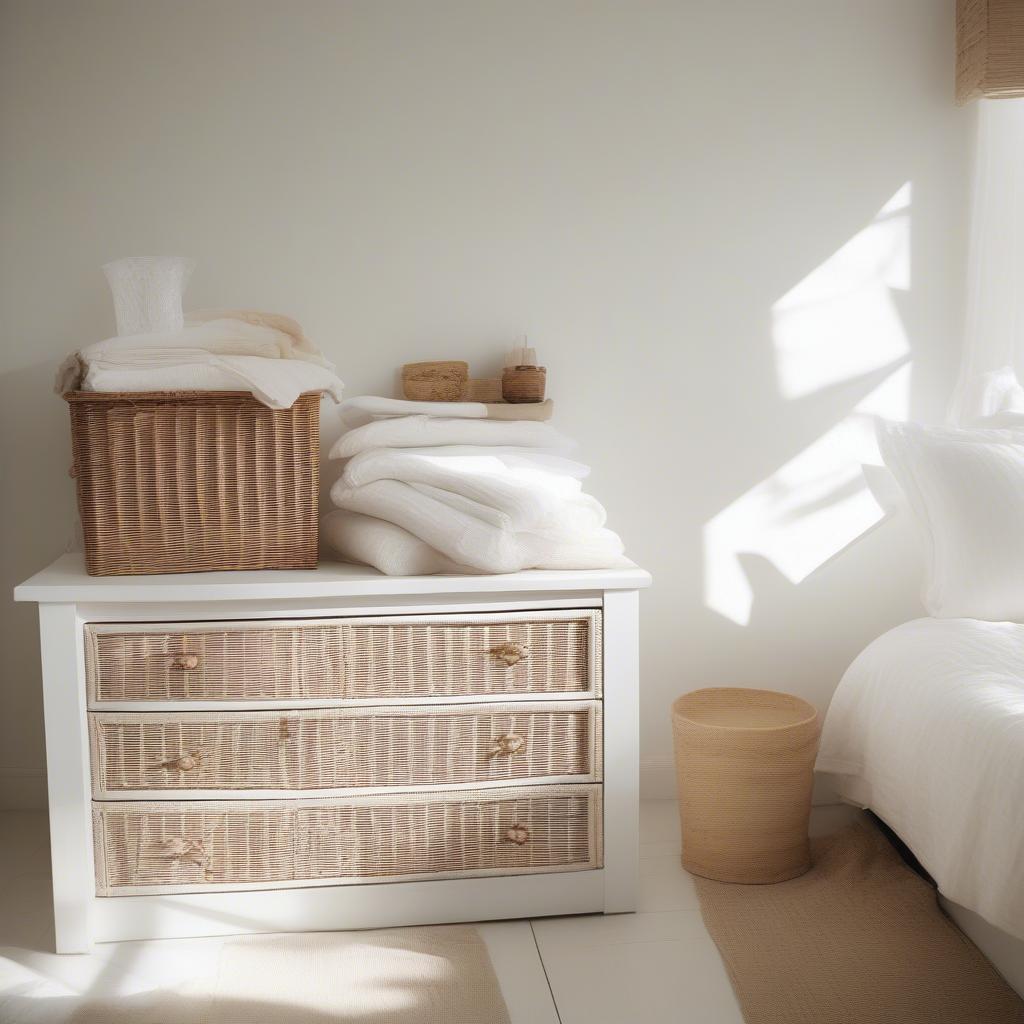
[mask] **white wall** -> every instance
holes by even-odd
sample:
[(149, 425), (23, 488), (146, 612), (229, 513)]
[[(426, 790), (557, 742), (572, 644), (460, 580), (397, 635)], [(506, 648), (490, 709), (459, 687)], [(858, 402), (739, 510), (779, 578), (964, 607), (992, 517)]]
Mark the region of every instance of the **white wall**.
[[(176, 253), (199, 260), (186, 305), (243, 305), (293, 313), (339, 365), (352, 393), (390, 393), (396, 367), (415, 358), (468, 358), (483, 375), (523, 329), (545, 357), (559, 426), (582, 441), (593, 484), (633, 557), (656, 576), (643, 604), (643, 745), (648, 789), (666, 786), (671, 744), (666, 712), (672, 696), (702, 684), (783, 687), (825, 705), (846, 663), (873, 635), (917, 613), (917, 561), (902, 525), (888, 523), (800, 581), (865, 510), (847, 477), (793, 490), (794, 472), (772, 475), (823, 435), (836, 442), (836, 466), (856, 462), (854, 408), (908, 358), (911, 412), (920, 417), (940, 416), (955, 373), (962, 302), (966, 162), (971, 115), (953, 107), (953, 0), (732, 0), (695, 2), (192, 0), (4, 2), (0, 38), (2, 249), (0, 385), (1, 592), (62, 551), (74, 516), (66, 408), (49, 392), (53, 368), (68, 350), (113, 333), (112, 312), (99, 264), (118, 255)], [(0, 801), (41, 800), (43, 752), (34, 611), (1, 604)], [(765, 479), (770, 481), (713, 529), (717, 612), (705, 606), (705, 524)], [(857, 239), (781, 306), (776, 303), (853, 238)], [(869, 408), (900, 406), (901, 378)]]

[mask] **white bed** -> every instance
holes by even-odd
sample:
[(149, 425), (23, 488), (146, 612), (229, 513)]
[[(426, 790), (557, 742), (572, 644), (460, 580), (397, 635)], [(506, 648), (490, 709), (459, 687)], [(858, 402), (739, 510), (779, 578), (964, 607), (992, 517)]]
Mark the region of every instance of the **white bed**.
[[(932, 876), (944, 897), (1018, 940), (1024, 940), (1024, 624), (966, 619), (920, 619), (903, 624), (878, 638), (861, 653), (842, 678), (826, 717), (817, 769), (833, 775), (842, 798), (872, 810), (896, 832)], [(1024, 942), (1017, 952), (1024, 973)]]

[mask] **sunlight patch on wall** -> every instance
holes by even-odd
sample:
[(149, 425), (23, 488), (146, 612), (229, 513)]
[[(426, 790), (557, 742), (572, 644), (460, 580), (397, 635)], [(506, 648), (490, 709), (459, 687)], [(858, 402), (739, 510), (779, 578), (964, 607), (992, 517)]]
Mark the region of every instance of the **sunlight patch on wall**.
[(907, 181), (885, 204), (869, 224), (774, 304), (772, 311), (772, 333), (779, 390), (783, 398), (795, 399), (892, 364), (911, 351), (891, 290), (910, 289), (910, 215), (913, 185)]
[(798, 584), (887, 515), (867, 487), (861, 465), (881, 463), (873, 430), (876, 416), (904, 420), (909, 408), (910, 364), (906, 361), (863, 399), (847, 417), (708, 522), (703, 531), (704, 561), (704, 597), (706, 606), (741, 625), (749, 623), (754, 596), (739, 556), (754, 553), (768, 559), (791, 584)]
[(876, 416), (904, 420), (909, 413), (910, 345), (892, 292), (909, 290), (911, 283), (910, 246), (912, 185), (907, 181), (885, 202), (869, 224), (775, 303), (772, 310), (772, 335), (779, 392), (786, 401), (798, 399), (865, 375), (890, 370), (837, 424), (707, 522), (703, 531), (705, 605), (742, 626), (749, 622), (755, 596), (741, 560), (747, 554), (763, 557), (788, 581), (796, 586), (887, 515), (868, 487), (862, 467), (880, 462), (873, 430)]

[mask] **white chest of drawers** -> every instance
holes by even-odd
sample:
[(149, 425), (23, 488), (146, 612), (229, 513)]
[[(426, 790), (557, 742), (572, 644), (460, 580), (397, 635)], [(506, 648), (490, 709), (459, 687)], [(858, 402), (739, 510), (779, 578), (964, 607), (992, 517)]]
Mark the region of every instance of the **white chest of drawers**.
[(634, 909), (637, 862), (638, 593), (651, 579), (640, 569), (568, 572), (539, 571), (503, 576), (389, 578), (354, 566), (325, 564), (315, 571), (89, 578), (78, 555), (66, 555), (16, 589), (15, 599), (39, 603), (57, 950), (78, 953), (97, 941), (268, 931), (343, 929)]

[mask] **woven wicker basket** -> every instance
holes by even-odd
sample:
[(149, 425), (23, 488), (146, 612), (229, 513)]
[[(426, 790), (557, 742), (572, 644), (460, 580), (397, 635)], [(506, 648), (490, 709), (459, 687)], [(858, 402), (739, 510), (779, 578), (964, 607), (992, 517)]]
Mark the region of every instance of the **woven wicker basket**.
[(810, 868), (808, 825), (819, 724), (815, 708), (797, 697), (771, 691), (734, 688), (710, 688), (685, 694), (672, 707), (683, 846), (682, 865), (696, 875), (735, 883), (770, 883), (792, 879)]
[(73, 392), (64, 395), (70, 406), (74, 470), (89, 575), (121, 575), (228, 570), (314, 568), (317, 563), (319, 447), (319, 394), (304, 394), (287, 410), (270, 410), (246, 392), (189, 392), (128, 394)]

